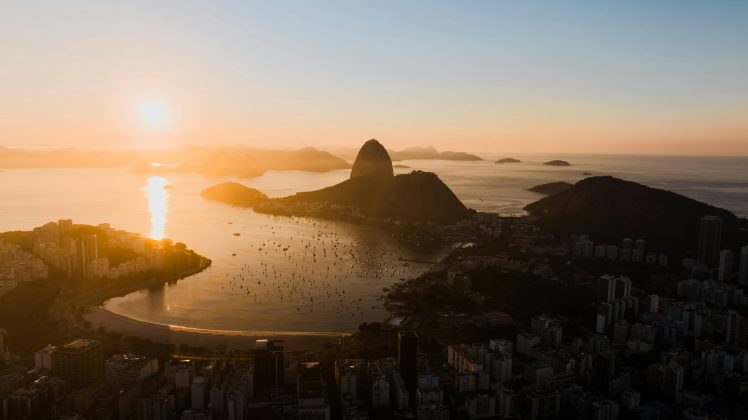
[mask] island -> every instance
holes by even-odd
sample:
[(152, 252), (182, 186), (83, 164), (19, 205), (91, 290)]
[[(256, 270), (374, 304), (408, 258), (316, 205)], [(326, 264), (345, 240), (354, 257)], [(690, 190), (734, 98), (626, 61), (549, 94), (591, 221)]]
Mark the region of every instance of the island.
[(467, 161), (479, 161), (484, 159), (476, 155), (463, 152), (445, 151), (440, 152), (436, 149), (432, 147), (411, 147), (399, 151), (389, 150), (388, 153), (393, 161), (410, 160), (444, 160)]
[(201, 192), (201, 196), (207, 199), (226, 203), (241, 207), (253, 207), (259, 203), (268, 199), (268, 196), (256, 189), (248, 187), (236, 182), (226, 182), (209, 187)]
[(515, 158), (501, 158), (503, 159), (496, 160), (495, 163), (499, 164), (514, 163), (521, 163), (521, 160), (519, 160)]
[(554, 182), (537, 185), (527, 190), (530, 191), (542, 194), (549, 195), (556, 194), (567, 190), (573, 186), (573, 184), (561, 181), (556, 181), (558, 182)]
[(371, 139), (363, 145), (357, 156), (349, 179), (339, 184), (316, 191), (298, 193), (292, 196), (266, 200), (255, 206), (254, 210), (261, 213), (285, 215), (297, 215), (355, 220), (377, 221), (416, 224), (426, 223), (441, 224), (451, 224), (471, 216), (474, 212), (466, 207), (446, 185), (434, 173), (419, 171), (394, 176), (390, 155), (377, 140)]
[(739, 218), (729, 211), (700, 202), (676, 193), (608, 176), (596, 176), (582, 179), (566, 190), (541, 199), (524, 207), (536, 223), (542, 228), (560, 237), (565, 237), (577, 233), (587, 234), (599, 241), (617, 243), (623, 238), (646, 238), (648, 246), (670, 250), (675, 253), (696, 249), (700, 222), (701, 218), (708, 215), (718, 216), (722, 221), (722, 240), (724, 248), (736, 247), (748, 243), (748, 220)]
[(565, 167), (570, 166), (572, 165), (568, 162), (563, 160), (553, 160), (543, 163), (543, 165), (552, 166)]
[(398, 169), (410, 169), (411, 167), (406, 165), (400, 164), (395, 164), (394, 163), (393, 168)]
[[(70, 219), (60, 219), (28, 231), (0, 232), (0, 255), (11, 255), (10, 265), (17, 268), (0, 276), (0, 317), (6, 330), (21, 342), (33, 349), (78, 333), (87, 328), (85, 313), (109, 299), (181, 279), (197, 273), (210, 266), (211, 260), (187, 248), (185, 244), (166, 239), (156, 240), (113, 228), (108, 224), (93, 225), (76, 224)], [(0, 263), (0, 275), (5, 270)]]

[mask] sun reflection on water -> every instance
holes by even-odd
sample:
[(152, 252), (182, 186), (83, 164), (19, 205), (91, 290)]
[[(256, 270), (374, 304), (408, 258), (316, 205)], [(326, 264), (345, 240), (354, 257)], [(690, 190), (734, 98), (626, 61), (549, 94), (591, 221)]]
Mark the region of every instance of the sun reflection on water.
[(151, 231), (149, 236), (154, 239), (159, 240), (163, 239), (165, 235), (168, 197), (168, 192), (166, 188), (167, 184), (167, 180), (160, 176), (151, 176), (147, 181), (147, 185), (144, 190), (147, 194), (151, 223)]

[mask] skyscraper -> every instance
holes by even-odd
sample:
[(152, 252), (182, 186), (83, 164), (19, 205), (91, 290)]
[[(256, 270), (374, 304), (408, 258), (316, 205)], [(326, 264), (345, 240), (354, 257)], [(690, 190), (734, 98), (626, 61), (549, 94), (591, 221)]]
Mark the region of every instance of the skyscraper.
[(744, 245), (741, 249), (739, 257), (739, 270), (738, 283), (744, 286), (748, 286), (748, 245)]
[(717, 263), (720, 247), (721, 249), (722, 220), (717, 216), (705, 216), (701, 218), (700, 227), (697, 258), (699, 263), (703, 264), (709, 267), (714, 267)]
[(415, 393), (417, 386), (417, 336), (413, 330), (404, 331), (399, 330), (397, 340), (397, 361), (405, 384), (411, 397), (410, 401), (414, 401)]
[(7, 331), (1, 328), (0, 329), (0, 365), (7, 364), (9, 363), (9, 353), (7, 345)]
[(718, 281), (722, 283), (729, 282), (731, 281), (733, 270), (733, 263), (734, 255), (731, 250), (726, 249), (721, 251), (719, 256), (718, 275)]
[(98, 246), (97, 237), (94, 235), (89, 235), (81, 238), (78, 243), (78, 259), (80, 266), (80, 271), (85, 275), (83, 276), (88, 277), (88, 262), (98, 259)]
[(259, 398), (266, 398), (279, 391), (282, 391), (285, 385), (284, 380), (285, 359), (284, 354), (284, 341), (280, 340), (257, 339), (255, 347), (254, 395)]

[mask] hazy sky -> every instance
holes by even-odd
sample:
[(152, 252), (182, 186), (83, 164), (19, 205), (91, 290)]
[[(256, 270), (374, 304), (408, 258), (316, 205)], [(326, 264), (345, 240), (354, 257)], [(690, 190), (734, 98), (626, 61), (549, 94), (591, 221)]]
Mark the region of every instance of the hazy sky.
[(433, 145), (439, 148), (480, 152), (571, 152), (748, 154), (748, 1), (337, 1), (198, 2), (0, 1), (0, 146), (32, 148), (80, 147), (85, 148), (157, 147), (187, 144), (242, 144), (255, 147), (356, 146), (375, 136), (388, 146)]

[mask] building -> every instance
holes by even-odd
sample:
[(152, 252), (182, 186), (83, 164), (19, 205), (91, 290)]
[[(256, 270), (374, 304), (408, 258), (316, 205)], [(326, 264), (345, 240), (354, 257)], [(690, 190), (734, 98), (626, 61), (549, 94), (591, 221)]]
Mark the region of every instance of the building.
[(716, 216), (703, 216), (700, 221), (700, 226), (698, 248), (697, 258), (698, 262), (712, 268), (717, 265), (722, 242), (722, 221), (720, 217)]
[(10, 364), (10, 354), (7, 341), (7, 331), (1, 328), (0, 329), (0, 366), (4, 364)]
[(284, 378), (285, 362), (285, 348), (284, 341), (280, 340), (276, 340), (258, 339), (255, 344), (254, 389), (255, 396), (259, 398), (266, 398), (284, 390), (285, 384)]
[(71, 385), (76, 388), (80, 388), (97, 383), (103, 379), (104, 375), (104, 364), (102, 343), (94, 340), (81, 339), (77, 339), (59, 347), (55, 348), (52, 355), (53, 374), (69, 381)]
[(410, 397), (410, 401), (414, 401), (417, 385), (417, 336), (414, 331), (410, 330), (407, 331), (399, 330), (397, 337), (397, 360), (399, 368)]
[(344, 359), (335, 361), (335, 379), (338, 386), (338, 390), (341, 395), (351, 395), (353, 402), (363, 402), (365, 392), (364, 387), (366, 375), (366, 361), (363, 359)]
[(322, 376), (322, 371), (318, 362), (308, 362), (306, 363), (298, 363), (297, 368), (298, 419), (303, 420), (330, 420), (330, 407), (327, 402), (326, 386)]
[(155, 394), (149, 397), (137, 398), (135, 405), (135, 420), (171, 420), (171, 401), (168, 395), (160, 394)]
[(553, 419), (558, 417), (561, 409), (561, 396), (559, 390), (542, 389), (534, 389), (527, 393), (527, 407), (529, 420), (538, 420)]
[(81, 238), (78, 242), (78, 248), (79, 268), (85, 277), (94, 277), (96, 274), (89, 272), (89, 263), (98, 259), (98, 243), (96, 235), (88, 235)]
[(593, 402), (592, 407), (592, 419), (599, 420), (617, 420), (620, 412), (620, 408), (618, 404), (613, 401), (609, 400), (602, 400)]
[(717, 278), (719, 282), (724, 283), (729, 283), (732, 279), (734, 255), (732, 251), (727, 249), (721, 251), (719, 257), (718, 274)]
[(496, 414), (496, 397), (494, 393), (482, 393), (475, 393), (467, 395), (465, 399), (465, 408), (469, 419), (493, 418)]
[(739, 268), (738, 283), (743, 286), (748, 287), (748, 245), (746, 245), (741, 248), (739, 258)]
[(149, 378), (158, 372), (158, 360), (124, 354), (116, 354), (107, 359), (104, 366), (104, 374), (105, 382), (118, 388), (124, 389), (141, 382)]

